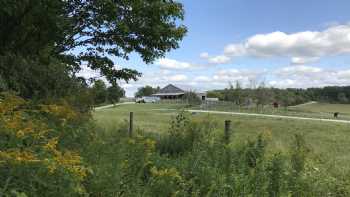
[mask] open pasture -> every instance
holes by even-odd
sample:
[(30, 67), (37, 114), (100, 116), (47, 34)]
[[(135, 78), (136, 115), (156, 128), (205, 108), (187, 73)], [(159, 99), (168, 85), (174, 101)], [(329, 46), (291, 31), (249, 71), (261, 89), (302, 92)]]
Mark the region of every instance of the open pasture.
[[(240, 106), (232, 102), (224, 101), (219, 101), (211, 102), (206, 101), (201, 106), (192, 107), (192, 109), (200, 110), (213, 111), (238, 112), (243, 113), (251, 113), (266, 114), (287, 116), (291, 116), (311, 118), (331, 119), (335, 119), (333, 115), (337, 111), (339, 114), (337, 119), (342, 120), (350, 120), (350, 104), (336, 104), (324, 103), (312, 102), (299, 105), (286, 107), (280, 105), (278, 108), (274, 108), (272, 104), (261, 106), (262, 105), (257, 106), (253, 104), (248, 106), (244, 105)], [(170, 105), (168, 106), (180, 105), (184, 106), (188, 104), (184, 101), (178, 100), (171, 101), (170, 99), (166, 101), (159, 102), (163, 105)]]
[(306, 104), (293, 107), (290, 107), (290, 109), (292, 109), (296, 111), (300, 111), (316, 113), (331, 113), (338, 112), (345, 115), (350, 115), (350, 104), (335, 104), (325, 103), (313, 102), (315, 103)]
[(348, 120), (350, 120), (350, 104), (336, 104), (324, 103), (314, 102), (312, 103), (299, 105), (297, 106), (293, 106), (288, 108), (289, 113), (293, 113), (297, 115), (309, 117), (314, 117), (325, 118), (330, 119), (328, 118), (333, 118), (334, 113), (337, 112), (339, 113), (337, 119)]
[[(281, 151), (282, 152), (287, 151), (293, 138), (294, 134), (302, 134), (313, 152), (315, 153), (315, 156), (322, 155), (320, 159), (327, 163), (334, 165), (341, 168), (350, 169), (349, 163), (350, 159), (349, 153), (350, 151), (350, 124), (342, 123), (335, 123), (315, 121), (299, 120), (291, 120), (275, 118), (255, 117), (251, 117), (231, 115), (211, 115), (203, 113), (191, 114), (192, 120), (199, 121), (205, 119), (210, 119), (217, 123), (216, 133), (223, 132), (224, 120), (232, 120), (233, 143), (255, 138), (257, 135), (262, 134), (269, 137), (269, 150), (275, 152)], [(177, 114), (177, 111), (184, 107), (183, 105), (169, 104), (131, 104), (129, 105), (123, 105), (96, 111), (94, 114), (94, 118), (101, 127), (112, 131), (129, 118), (129, 112), (134, 112), (134, 121), (135, 127), (147, 132), (157, 133), (161, 134), (167, 131), (169, 127), (171, 119)]]

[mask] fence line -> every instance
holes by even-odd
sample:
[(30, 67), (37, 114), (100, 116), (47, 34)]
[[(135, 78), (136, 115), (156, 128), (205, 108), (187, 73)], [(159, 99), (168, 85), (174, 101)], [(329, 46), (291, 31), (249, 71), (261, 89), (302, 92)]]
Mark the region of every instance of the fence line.
[[(281, 106), (275, 108), (272, 103), (263, 106), (261, 105), (256, 105), (254, 102), (249, 105), (245, 104), (246, 105), (238, 105), (234, 102), (226, 101), (210, 101), (207, 100), (203, 101), (202, 100), (200, 105), (192, 105), (190, 109), (197, 110), (213, 111), (234, 112), (244, 113), (265, 114), (278, 115), (293, 116), (306, 117), (329, 118), (333, 118), (333, 113), (316, 113), (304, 111), (297, 111), (292, 109), (294, 108), (289, 108)], [(156, 103), (163, 104), (177, 104), (187, 106), (191, 105), (187, 100), (177, 99), (171, 100), (170, 98), (165, 100), (161, 100)], [(350, 116), (345, 114), (341, 114), (343, 115), (338, 119), (350, 120)]]
[[(264, 113), (274, 114), (276, 113), (281, 114), (285, 114), (287, 113), (287, 109), (283, 107), (275, 108), (274, 108), (272, 104), (270, 104), (262, 106), (263, 105), (249, 104), (239, 105), (234, 102), (228, 101), (212, 101), (204, 100), (203, 102), (202, 100), (200, 105), (192, 106), (193, 109), (210, 110), (219, 111), (238, 112), (257, 113), (266, 114)], [(173, 104), (186, 105), (190, 105), (190, 104), (187, 100), (181, 99), (163, 99), (156, 102), (158, 104)], [(291, 112), (293, 111), (288, 111)]]

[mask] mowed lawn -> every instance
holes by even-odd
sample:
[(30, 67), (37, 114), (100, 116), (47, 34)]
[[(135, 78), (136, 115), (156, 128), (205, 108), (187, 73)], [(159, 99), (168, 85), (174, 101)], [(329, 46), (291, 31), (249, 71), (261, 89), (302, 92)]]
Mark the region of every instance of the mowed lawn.
[(179, 109), (183, 108), (183, 105), (167, 104), (128, 104), (126, 105), (122, 105), (96, 111), (94, 114), (94, 118), (100, 126), (106, 129), (112, 129), (116, 127), (124, 122), (129, 120), (129, 113), (134, 111), (134, 118), (135, 128), (139, 128), (145, 131), (150, 132), (155, 132), (159, 133), (165, 131), (169, 126), (169, 122), (172, 116), (176, 115)]
[(302, 113), (309, 113), (315, 116), (322, 116), (327, 118), (332, 117), (335, 112), (339, 112), (339, 119), (343, 119), (348, 120), (350, 119), (350, 104), (339, 104), (321, 103), (310, 103), (312, 104), (298, 105), (300, 106), (290, 107), (289, 110)]
[[(224, 120), (232, 120), (232, 143), (241, 142), (250, 139), (254, 139), (257, 135), (262, 134), (268, 136), (269, 142), (268, 150), (272, 152), (284, 152), (288, 150), (292, 142), (293, 136), (298, 133), (303, 135), (307, 143), (316, 156), (320, 155), (322, 160), (335, 165), (340, 168), (350, 170), (350, 124), (314, 121), (282, 119), (257, 117), (251, 117), (231, 115), (211, 115), (210, 114), (191, 114), (193, 120), (212, 119), (217, 125), (216, 133), (223, 133)], [(134, 112), (134, 119), (135, 127), (141, 129), (146, 132), (162, 133), (167, 131), (171, 120), (183, 106), (172, 104), (132, 104), (128, 105), (123, 105), (96, 111), (94, 114), (94, 118), (101, 127), (112, 131), (117, 128), (123, 121), (127, 121), (129, 116), (130, 111)]]
[(312, 103), (310, 104), (302, 105), (294, 107), (294, 109), (297, 109), (303, 111), (315, 112), (332, 113), (337, 112), (345, 114), (350, 114), (350, 104), (338, 104), (320, 103)]

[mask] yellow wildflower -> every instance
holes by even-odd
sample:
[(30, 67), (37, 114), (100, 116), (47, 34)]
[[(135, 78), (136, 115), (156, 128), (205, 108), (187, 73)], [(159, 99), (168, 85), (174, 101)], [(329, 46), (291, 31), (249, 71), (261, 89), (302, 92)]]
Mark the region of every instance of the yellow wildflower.
[(10, 150), (8, 151), (0, 151), (0, 161), (17, 162), (26, 162), (24, 163), (33, 162), (39, 162), (40, 160), (36, 158), (36, 157), (33, 153), (26, 150), (22, 151), (18, 150)]
[(57, 137), (50, 139), (44, 147), (45, 149), (51, 151), (55, 151), (56, 149), (56, 147), (58, 143), (58, 137)]
[(25, 135), (24, 131), (23, 130), (19, 130), (18, 132), (17, 130), (16, 137), (21, 138)]

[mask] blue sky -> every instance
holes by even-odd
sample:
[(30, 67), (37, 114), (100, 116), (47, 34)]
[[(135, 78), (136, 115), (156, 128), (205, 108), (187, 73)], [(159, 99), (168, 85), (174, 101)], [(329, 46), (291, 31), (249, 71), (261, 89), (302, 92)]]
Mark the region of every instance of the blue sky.
[(133, 54), (129, 61), (116, 60), (116, 65), (126, 67), (134, 68), (142, 72), (143, 76), (137, 81), (128, 84), (121, 82), (126, 91), (128, 96), (132, 96), (138, 88), (145, 85), (162, 86), (171, 83), (190, 89), (201, 91), (224, 88), (231, 82), (239, 81), (244, 87), (264, 82), (265, 85), (283, 88), (290, 87), (304, 88), (331, 85), (350, 85), (350, 0), (344, 0), (249, 0), (181, 0), (185, 9), (185, 19), (183, 23), (188, 27), (188, 33), (180, 44), (180, 48), (167, 54), (165, 58), (156, 61), (151, 65), (145, 65), (137, 55)]

